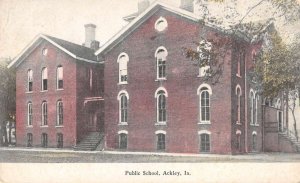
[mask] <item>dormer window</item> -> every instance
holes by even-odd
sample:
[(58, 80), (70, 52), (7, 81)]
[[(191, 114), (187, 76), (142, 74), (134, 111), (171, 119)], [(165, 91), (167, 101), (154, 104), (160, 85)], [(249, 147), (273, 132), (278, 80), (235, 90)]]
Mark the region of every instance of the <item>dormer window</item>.
[(165, 18), (161, 17), (155, 22), (155, 29), (160, 32), (165, 30), (168, 26), (168, 24)]

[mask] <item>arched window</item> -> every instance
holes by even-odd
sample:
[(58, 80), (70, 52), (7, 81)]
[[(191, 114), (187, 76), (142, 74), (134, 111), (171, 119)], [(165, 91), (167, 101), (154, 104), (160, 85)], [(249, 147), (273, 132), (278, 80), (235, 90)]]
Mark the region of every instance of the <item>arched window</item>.
[(157, 150), (160, 151), (164, 151), (166, 148), (166, 144), (165, 146), (166, 142), (165, 140), (166, 132), (164, 131), (158, 131), (156, 132), (157, 144)]
[(41, 139), (42, 137), (41, 142), (41, 146), (43, 147), (47, 147), (48, 143), (48, 135), (46, 133), (42, 133), (42, 135)]
[(199, 58), (201, 63), (200, 64), (199, 73), (199, 77), (209, 76), (210, 64), (211, 57), (212, 43), (206, 40), (203, 40), (199, 42), (199, 47), (198, 45), (197, 50), (199, 54)]
[(32, 103), (30, 102), (28, 102), (27, 107), (27, 124), (28, 126), (32, 126), (32, 110), (33, 112), (32, 107)]
[(258, 102), (259, 98), (258, 93), (255, 93), (253, 101), (254, 101), (254, 115), (253, 113), (254, 123), (256, 125), (258, 125)]
[(156, 59), (157, 71), (157, 79), (166, 79), (166, 60), (167, 60), (166, 58), (168, 54), (167, 50), (163, 47), (159, 47), (161, 48), (158, 48), (155, 55)]
[(42, 71), (42, 91), (46, 91), (47, 90), (47, 86), (48, 76), (47, 68), (43, 68)]
[(32, 147), (33, 145), (33, 137), (32, 133), (27, 133), (27, 147)]
[(57, 148), (63, 148), (63, 134), (61, 133), (57, 133), (57, 138), (56, 136), (57, 140)]
[(42, 126), (46, 126), (47, 124), (47, 119), (48, 115), (47, 114), (48, 110), (47, 109), (47, 103), (45, 100), (42, 104)]
[(57, 121), (56, 125), (59, 126), (63, 125), (63, 103), (60, 99), (59, 101), (57, 101), (56, 109), (57, 117)]
[(160, 32), (165, 30), (168, 26), (167, 20), (165, 18), (161, 17), (155, 22), (155, 29)]
[(197, 94), (199, 95), (199, 119), (200, 123), (210, 123), (210, 96), (212, 93), (211, 87), (207, 84), (203, 84), (199, 86), (197, 90)]
[(28, 79), (28, 92), (32, 92), (33, 90), (33, 72), (30, 68), (27, 73)]
[(206, 131), (202, 131), (198, 132), (199, 136), (200, 148), (200, 152), (201, 152), (205, 153), (210, 152), (211, 149), (210, 136), (211, 133), (205, 130)]
[(62, 66), (58, 66), (57, 69), (57, 79), (56, 77), (57, 83), (57, 89), (63, 89), (63, 67)]
[(167, 114), (166, 113), (166, 91), (164, 90), (160, 90), (156, 92), (157, 104), (157, 122), (160, 123), (166, 123)]
[(121, 53), (119, 57), (118, 56), (119, 70), (119, 83), (122, 84), (126, 84), (128, 81), (127, 63), (129, 62), (129, 58), (127, 54), (125, 53)]
[(241, 77), (241, 66), (244, 62), (245, 58), (245, 51), (243, 50), (242, 49), (239, 53), (237, 60), (237, 74), (235, 74), (239, 77)]
[(242, 96), (241, 91), (241, 89), (239, 85), (238, 84), (236, 88), (237, 102), (237, 124), (240, 124), (241, 122), (241, 94)]
[(254, 93), (253, 91), (250, 91), (250, 124), (254, 124), (254, 113), (255, 107), (254, 106), (255, 102), (255, 98)]
[(127, 138), (128, 132), (126, 131), (120, 131), (119, 134), (119, 149), (127, 149)]
[(125, 91), (121, 91), (118, 96), (119, 104), (119, 123), (125, 123), (125, 125), (128, 121), (128, 101), (129, 97), (127, 92)]

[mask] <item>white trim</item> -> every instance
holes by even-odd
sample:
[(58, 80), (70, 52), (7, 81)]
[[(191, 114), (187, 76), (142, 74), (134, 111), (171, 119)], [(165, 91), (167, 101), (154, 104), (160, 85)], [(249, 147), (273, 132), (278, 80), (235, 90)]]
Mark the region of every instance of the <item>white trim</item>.
[(127, 91), (125, 90), (121, 90), (118, 94), (117, 99), (120, 100), (121, 93), (122, 94), (123, 94), (123, 92), (129, 101), (129, 95)]
[[(167, 20), (163, 17), (162, 16), (156, 20), (155, 25), (154, 27), (156, 31), (161, 32), (165, 31), (167, 29), (168, 25), (168, 24)], [(165, 27), (161, 30), (158, 29), (158, 24), (161, 20), (162, 21), (166, 23), (166, 27)]]
[(166, 52), (166, 56), (168, 56), (168, 52), (166, 48), (163, 46), (161, 46), (157, 48), (155, 52), (155, 59), (157, 56), (157, 54), (159, 50), (164, 50)]
[(236, 131), (236, 136), (237, 134), (241, 135), (241, 131), (239, 130)]
[(207, 130), (200, 130), (199, 132), (198, 130), (198, 135), (205, 134), (207, 134), (211, 135), (211, 132)]
[(237, 90), (239, 87), (240, 91), (240, 95), (238, 96), (242, 96), (242, 90), (240, 85), (238, 84), (237, 84), (235, 89), (235, 93), (237, 96)]
[(210, 86), (211, 85), (209, 85), (205, 83), (204, 83), (200, 85), (197, 90), (197, 95), (200, 95), (201, 91), (202, 88), (206, 87), (207, 88), (210, 95), (212, 95), (212, 90)]
[(124, 130), (120, 130), (122, 131), (118, 131), (118, 135), (123, 134), (124, 134), (128, 135), (128, 131)]
[(165, 96), (168, 97), (168, 93), (166, 89), (163, 87), (159, 87), (155, 92), (155, 96), (153, 97), (157, 98), (158, 96), (158, 92), (162, 90), (165, 92)]
[(162, 134), (166, 135), (166, 131), (162, 130), (159, 130), (155, 131), (156, 136), (158, 134)]
[(123, 52), (120, 54), (119, 55), (117, 61), (118, 64), (120, 59), (122, 56), (124, 56), (128, 59), (125, 61), (129, 62), (129, 57), (127, 53)]
[(254, 131), (252, 132), (252, 136), (255, 135), (257, 135), (257, 133), (258, 132)]

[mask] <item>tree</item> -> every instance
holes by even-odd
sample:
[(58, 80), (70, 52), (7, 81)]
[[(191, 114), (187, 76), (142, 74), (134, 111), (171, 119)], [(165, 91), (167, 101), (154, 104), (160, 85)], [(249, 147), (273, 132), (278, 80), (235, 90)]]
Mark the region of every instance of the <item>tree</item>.
[(0, 123), (3, 123), (3, 121), (14, 121), (15, 119), (16, 104), (15, 101), (16, 96), (15, 71), (14, 69), (8, 69), (7, 66), (11, 60), (9, 59), (1, 59), (0, 62), (0, 102), (1, 100), (0, 107)]

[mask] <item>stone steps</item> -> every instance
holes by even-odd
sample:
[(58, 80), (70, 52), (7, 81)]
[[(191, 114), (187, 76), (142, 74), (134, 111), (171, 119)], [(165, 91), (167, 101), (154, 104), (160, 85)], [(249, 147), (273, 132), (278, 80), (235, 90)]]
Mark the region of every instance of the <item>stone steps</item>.
[(99, 132), (91, 132), (78, 143), (74, 148), (75, 151), (92, 151), (96, 150), (97, 147), (103, 139), (104, 135)]

